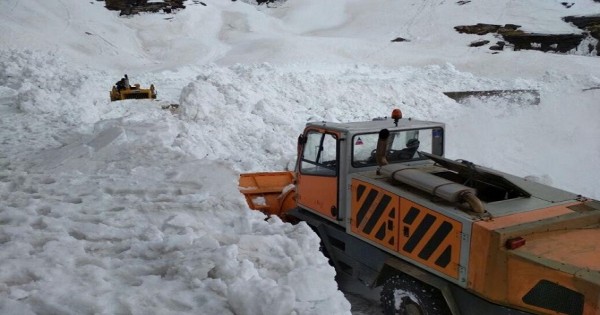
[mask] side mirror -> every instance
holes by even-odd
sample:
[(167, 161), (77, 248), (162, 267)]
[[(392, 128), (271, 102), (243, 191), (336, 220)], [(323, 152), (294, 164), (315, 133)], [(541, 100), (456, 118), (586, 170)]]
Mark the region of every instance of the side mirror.
[(298, 145), (300, 146), (306, 144), (307, 140), (306, 136), (302, 134), (300, 134), (298, 138)]

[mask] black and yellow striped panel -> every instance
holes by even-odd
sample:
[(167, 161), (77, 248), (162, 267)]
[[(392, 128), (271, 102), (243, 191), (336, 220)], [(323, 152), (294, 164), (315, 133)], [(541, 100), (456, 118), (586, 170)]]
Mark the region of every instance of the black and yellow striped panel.
[(461, 223), (427, 208), (402, 198), (400, 202), (400, 234), (399, 252), (403, 255), (454, 278), (458, 278), (458, 269), (460, 256), (461, 234)]
[(390, 249), (398, 251), (398, 226), (399, 197), (389, 192), (371, 184), (353, 179), (352, 186), (352, 199), (351, 206), (352, 210), (351, 223), (351, 229), (353, 233), (366, 238)]

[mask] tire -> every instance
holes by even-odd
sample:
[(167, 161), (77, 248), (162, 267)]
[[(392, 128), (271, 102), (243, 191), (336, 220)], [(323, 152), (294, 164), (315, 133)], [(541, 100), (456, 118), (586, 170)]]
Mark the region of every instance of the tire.
[(396, 275), (389, 278), (385, 283), (381, 292), (381, 303), (384, 315), (450, 315), (451, 313), (439, 290), (425, 284), (407, 275)]

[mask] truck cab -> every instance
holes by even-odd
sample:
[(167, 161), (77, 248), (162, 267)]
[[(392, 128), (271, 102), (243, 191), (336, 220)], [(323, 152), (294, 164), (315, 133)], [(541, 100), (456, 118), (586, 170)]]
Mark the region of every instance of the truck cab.
[(302, 148), (297, 175), (297, 203), (304, 208), (310, 209), (327, 219), (338, 224), (344, 225), (348, 218), (345, 211), (339, 210), (348, 208), (351, 189), (349, 180), (352, 174), (369, 171), (373, 171), (378, 168), (376, 157), (376, 151), (380, 129), (386, 129), (390, 131), (388, 143), (386, 150), (386, 158), (389, 163), (417, 164), (430, 163), (429, 159), (420, 152), (430, 153), (439, 156), (443, 156), (444, 150), (444, 124), (410, 119), (401, 120), (395, 125), (391, 118), (380, 118), (372, 121), (349, 123), (308, 123), (299, 141)]

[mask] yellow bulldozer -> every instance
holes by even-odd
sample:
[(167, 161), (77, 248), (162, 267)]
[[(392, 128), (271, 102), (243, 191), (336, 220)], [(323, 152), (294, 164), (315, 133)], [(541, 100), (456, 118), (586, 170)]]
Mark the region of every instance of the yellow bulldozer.
[(115, 84), (110, 92), (110, 97), (111, 101), (117, 101), (131, 99), (156, 99), (157, 93), (153, 84), (151, 84), (149, 88), (145, 89), (140, 87), (140, 84), (135, 83), (132, 87), (129, 83), (129, 79), (126, 73), (123, 78)]

